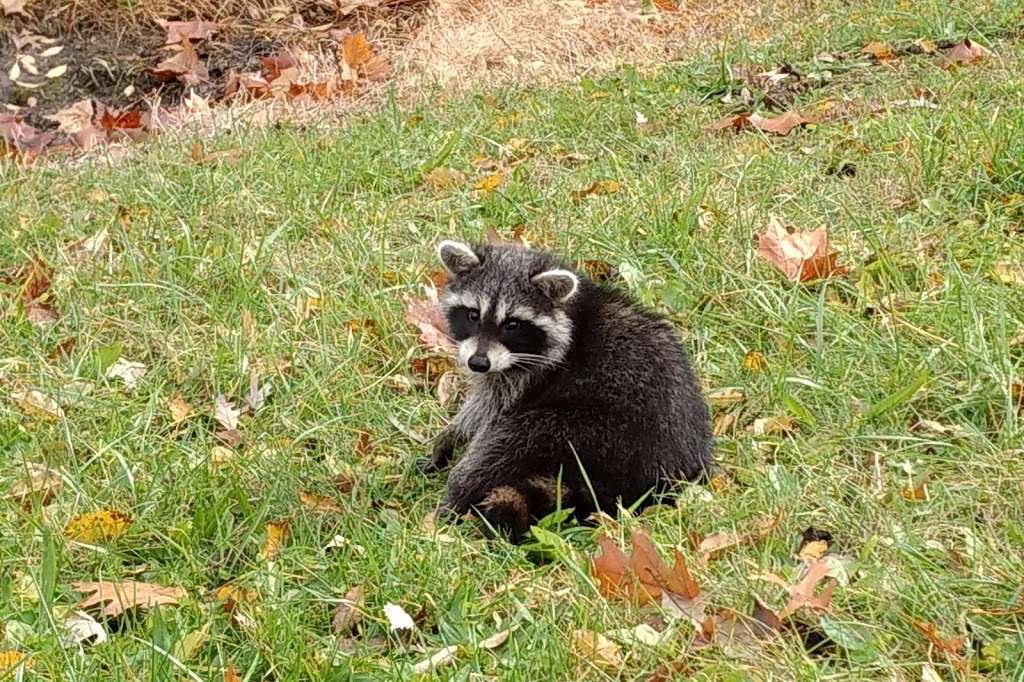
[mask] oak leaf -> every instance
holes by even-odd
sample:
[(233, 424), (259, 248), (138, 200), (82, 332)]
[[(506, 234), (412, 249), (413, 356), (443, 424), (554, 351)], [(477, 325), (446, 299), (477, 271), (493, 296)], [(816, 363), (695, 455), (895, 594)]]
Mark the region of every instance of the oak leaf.
[(183, 36), (180, 43), (181, 49), (171, 56), (160, 62), (157, 66), (150, 69), (151, 73), (161, 80), (179, 80), (187, 86), (194, 86), (209, 79), (209, 74), (207, 68), (201, 61), (190, 40)]
[(102, 581), (98, 582), (73, 582), (73, 587), (78, 591), (88, 595), (78, 604), (78, 608), (85, 609), (100, 607), (103, 613), (112, 618), (120, 615), (129, 609), (138, 608), (148, 608), (160, 605), (177, 605), (180, 600), (188, 596), (187, 590), (180, 587), (166, 587), (159, 585), (134, 581), (113, 582)]
[(820, 559), (806, 564), (806, 571), (802, 579), (794, 584), (789, 584), (774, 574), (766, 574), (758, 577), (783, 587), (789, 594), (789, 599), (783, 610), (777, 614), (781, 618), (785, 618), (803, 608), (829, 611), (831, 598), (838, 581), (833, 578), (829, 578), (820, 592), (816, 592), (818, 585), (830, 572), (832, 565), (827, 559)]
[(170, 21), (158, 20), (159, 24), (166, 29), (165, 45), (170, 45), (181, 43), (186, 39), (192, 41), (206, 40), (219, 30), (217, 22), (196, 20), (190, 21)]

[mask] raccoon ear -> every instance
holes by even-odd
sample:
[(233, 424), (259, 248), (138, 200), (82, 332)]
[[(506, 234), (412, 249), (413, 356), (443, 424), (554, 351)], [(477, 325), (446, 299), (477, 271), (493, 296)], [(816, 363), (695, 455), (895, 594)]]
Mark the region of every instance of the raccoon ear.
[(578, 277), (570, 271), (562, 269), (552, 269), (533, 276), (530, 280), (547, 296), (556, 302), (564, 302), (571, 298), (577, 291), (579, 284)]
[(446, 269), (452, 274), (456, 276), (467, 273), (480, 265), (480, 260), (477, 254), (466, 244), (450, 240), (444, 240), (438, 244), (437, 251), (439, 257)]

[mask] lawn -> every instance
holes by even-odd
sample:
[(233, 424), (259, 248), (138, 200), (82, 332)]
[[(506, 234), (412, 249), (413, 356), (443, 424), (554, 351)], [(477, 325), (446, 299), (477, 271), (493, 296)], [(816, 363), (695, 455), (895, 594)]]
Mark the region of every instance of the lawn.
[[(344, 123), (235, 132), (199, 143), (231, 153), (195, 161), (189, 136), (152, 141), (123, 163), (0, 165), (0, 452), (0, 610), (0, 667), (24, 657), (10, 675), (33, 679), (405, 680), (429, 655), (454, 646), (454, 655), (426, 676), (452, 680), (671, 679), (1021, 679), (1024, 675), (1024, 410), (1024, 17), (1015, 1), (823, 4), (814, 21), (756, 51), (724, 44), (717, 58), (614, 73), (549, 89), (483, 91), (435, 105), (392, 104)], [(440, 402), (403, 299), (421, 295), (441, 237), (482, 238), (487, 227), (509, 237), (518, 227), (532, 243), (614, 266), (619, 284), (675, 321), (708, 392), (716, 391), (717, 459), (727, 474), (710, 486), (687, 486), (676, 501), (587, 528), (551, 520), (523, 547), (482, 539), (472, 524), (434, 527), (425, 519), (442, 494), (443, 478), (425, 478), (414, 465), (455, 408)], [(630, 530), (646, 531), (666, 558), (680, 548), (711, 612), (751, 612), (754, 596), (776, 611), (788, 601), (784, 590), (759, 575), (799, 580), (801, 536), (808, 527), (826, 532), (836, 585), (828, 611), (801, 609), (774, 638), (701, 647), (691, 622), (600, 595), (589, 569), (601, 533), (627, 546)], [(781, 136), (705, 129), (765, 91), (729, 76), (730, 65), (784, 63), (809, 77), (791, 106), (821, 121)], [(107, 641), (66, 645), (68, 619), (84, 596), (73, 583), (130, 580), (179, 588), (177, 603), (99, 619)], [(849, 273), (795, 285), (756, 254), (756, 237), (774, 219), (802, 231), (824, 226)], [(919, 39), (956, 42), (967, 35), (992, 51), (983, 61), (946, 70), (928, 49), (903, 50)], [(40, 324), (21, 294), (33, 257), (51, 266), (53, 323)], [(778, 521), (773, 531), (704, 557), (694, 543), (720, 533), (751, 534), (765, 516)], [(258, 395), (230, 435), (213, 417), (218, 395), (240, 407), (254, 385)], [(599, 632), (619, 647), (615, 658), (580, 649), (578, 630)], [(332, 625), (333, 612), (359, 586), (361, 623)], [(415, 630), (392, 633), (384, 606), (392, 603), (414, 618)], [(23, 495), (31, 464), (54, 470), (45, 490)], [(82, 514), (105, 511), (106, 537), (82, 535)], [(871, 41), (888, 41), (899, 54), (880, 62), (858, 51)], [(641, 623), (662, 634), (636, 642)], [(512, 627), (502, 646), (486, 639)], [(578, 193), (602, 180), (604, 192)]]

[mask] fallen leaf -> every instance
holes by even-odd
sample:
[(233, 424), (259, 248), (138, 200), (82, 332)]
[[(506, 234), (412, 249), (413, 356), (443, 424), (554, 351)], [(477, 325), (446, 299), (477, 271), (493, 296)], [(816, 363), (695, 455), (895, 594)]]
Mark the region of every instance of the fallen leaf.
[(483, 640), (479, 644), (479, 648), (487, 650), (494, 650), (499, 648), (505, 644), (513, 632), (519, 628), (518, 624), (499, 631)]
[(246, 73), (237, 73), (233, 71), (228, 74), (225, 85), (223, 99), (228, 101), (237, 95), (242, 94), (257, 99), (269, 96), (271, 91), (270, 84), (261, 74), (252, 72)]
[(572, 191), (570, 195), (573, 201), (578, 202), (588, 197), (612, 194), (619, 192), (621, 187), (618, 181), (608, 179), (606, 180), (596, 181), (586, 188)]
[(1024, 264), (1016, 261), (1005, 261), (994, 264), (992, 271), (994, 276), (1002, 283), (1007, 284), (1024, 286)]
[(679, 11), (679, 5), (678, 0), (652, 0), (655, 7), (662, 11), (671, 13)]
[(414, 630), (416, 626), (413, 620), (405, 610), (399, 605), (392, 603), (386, 603), (383, 608), (385, 616), (389, 624), (389, 629), (393, 632), (405, 630)]
[(442, 666), (454, 662), (458, 648), (456, 645), (451, 645), (436, 652), (429, 657), (413, 665), (412, 670), (414, 674), (421, 675)]
[(34, 496), (39, 495), (41, 504), (45, 505), (49, 503), (59, 489), (62, 482), (59, 472), (42, 464), (29, 462), (24, 465), (25, 477), (14, 482), (3, 497), (7, 499), (12, 499), (24, 506), (31, 502)]
[(832, 536), (830, 532), (810, 526), (803, 531), (802, 536), (801, 545), (798, 551), (798, 558), (804, 561), (809, 562), (816, 561), (824, 556), (827, 551), (832, 540)]
[(31, 163), (40, 155), (55, 136), (55, 132), (42, 132), (24, 121), (22, 116), (5, 112), (0, 112), (0, 152), (3, 152), (5, 148), (25, 163)]
[(112, 618), (119, 616), (127, 610), (134, 608), (148, 608), (160, 605), (177, 606), (180, 600), (188, 596), (187, 590), (179, 587), (166, 587), (154, 584), (132, 581), (115, 582), (101, 581), (99, 582), (72, 582), (73, 587), (78, 591), (88, 595), (77, 605), (82, 609), (89, 609), (99, 606), (104, 614)]
[(405, 298), (406, 306), (405, 321), (420, 329), (419, 341), (421, 346), (430, 351), (451, 352), (455, 347), (454, 342), (447, 333), (447, 325), (441, 313), (438, 301), (437, 291), (429, 287), (425, 287), (425, 299)]
[(439, 404), (443, 407), (450, 407), (457, 403), (459, 399), (462, 385), (462, 380), (457, 371), (447, 371), (439, 377), (437, 384), (437, 394)]
[(192, 417), (196, 414), (195, 408), (190, 404), (178, 393), (174, 393), (168, 401), (168, 409), (170, 413), (173, 425), (177, 427)]
[(211, 469), (216, 469), (225, 465), (233, 461), (236, 457), (235, 452), (227, 447), (218, 445), (212, 447), (209, 456), (209, 464)]
[(803, 608), (815, 610), (829, 610), (831, 598), (837, 582), (834, 578), (829, 578), (820, 593), (816, 594), (818, 583), (828, 576), (832, 565), (827, 559), (820, 559), (805, 565), (806, 571), (803, 578), (797, 584), (788, 584), (776, 575), (772, 574), (761, 575), (760, 578), (778, 585), (786, 589), (790, 597), (784, 609), (777, 614), (781, 618), (785, 618)]
[(75, 610), (64, 622), (64, 627), (67, 631), (62, 640), (63, 646), (67, 648), (81, 644), (97, 645), (106, 641), (108, 637), (107, 633), (101, 625), (87, 612), (80, 610)]
[(942, 68), (950, 68), (956, 65), (967, 65), (978, 64), (992, 54), (990, 50), (972, 41), (967, 37), (963, 41), (957, 44), (949, 51), (948, 56), (939, 61)]
[(450, 190), (463, 185), (466, 180), (465, 174), (459, 171), (441, 167), (436, 167), (423, 175), (423, 180), (436, 191)]
[[(4, 15), (21, 14), (25, 16), (29, 16), (25, 10), (25, 6), (28, 0), (0, 0), (0, 8), (2, 8)], [(0, 663), (0, 671), (4, 671), (4, 666)]]
[(48, 420), (59, 420), (64, 418), (64, 412), (57, 402), (52, 398), (37, 390), (15, 391), (10, 394), (11, 398), (24, 414)]
[(776, 117), (765, 117), (755, 113), (743, 113), (726, 117), (708, 126), (709, 130), (728, 130), (739, 131), (750, 128), (781, 136), (787, 136), (793, 129), (809, 123), (815, 123), (814, 119), (805, 116), (796, 111), (790, 111)]
[(261, 409), (272, 392), (273, 387), (268, 381), (260, 385), (255, 367), (250, 370), (250, 387), (245, 399), (245, 406), (254, 413)]
[(362, 619), (365, 602), (364, 589), (360, 586), (355, 586), (348, 590), (345, 596), (334, 610), (332, 616), (332, 631), (336, 634), (347, 634), (354, 630)]
[(53, 79), (58, 78), (62, 76), (66, 73), (68, 68), (66, 64), (62, 64), (52, 68), (46, 71), (44, 77), (48, 79)]
[(759, 373), (767, 368), (767, 361), (764, 355), (760, 351), (752, 350), (745, 355), (743, 362), (745, 369), (752, 373)]
[(941, 675), (939, 674), (931, 664), (925, 662), (922, 666), (920, 682), (945, 682)]
[[(33, 661), (32, 657), (22, 652), (14, 650), (5, 650), (0, 652), (0, 674), (6, 678), (9, 675), (13, 678), (16, 669), (21, 665), (25, 669), (33, 668)], [(4, 4), (5, 14), (10, 12), (5, 11), (8, 5)], [(2, 0), (6, 3), (7, 0)]]
[(161, 80), (179, 80), (187, 86), (195, 86), (209, 79), (209, 74), (205, 65), (201, 62), (197, 53), (188, 38), (183, 36), (180, 43), (181, 49), (149, 70), (154, 75)]
[(186, 39), (190, 41), (196, 41), (208, 39), (217, 32), (219, 28), (217, 22), (196, 20), (190, 21), (172, 21), (156, 20), (160, 25), (166, 29), (165, 45), (171, 45), (181, 43)]
[(342, 513), (345, 511), (336, 500), (327, 496), (303, 490), (300, 494), (300, 500), (307, 508), (316, 513), (324, 514), (331, 513)]
[(810, 282), (836, 275), (841, 275), (847, 272), (849, 268), (837, 264), (838, 252), (829, 250), (827, 231), (824, 227), (807, 232), (794, 232), (790, 235), (779, 219), (772, 217), (764, 233), (759, 234), (757, 253), (777, 267), (792, 282)]
[(360, 32), (346, 36), (341, 40), (340, 49), (341, 57), (348, 66), (355, 69), (368, 63), (373, 57), (373, 51), (364, 33)]
[(88, 128), (93, 128), (94, 105), (91, 99), (85, 99), (77, 102), (72, 105), (44, 118), (57, 123), (59, 131), (71, 135), (77, 134)]
[(135, 388), (148, 369), (145, 364), (120, 357), (114, 363), (109, 366), (105, 374), (106, 378), (118, 378), (122, 380), (126, 387), (130, 390)]
[(901, 494), (903, 498), (909, 501), (922, 501), (928, 499), (928, 488), (929, 476), (926, 473), (914, 481), (905, 486), (901, 490)]
[(280, 552), (289, 534), (290, 522), (288, 519), (282, 519), (265, 524), (266, 538), (260, 552), (260, 557), (264, 560), (269, 561), (275, 558)]
[(65, 527), (64, 532), (68, 538), (87, 543), (94, 543), (102, 541), (112, 541), (124, 536), (132, 523), (132, 519), (126, 514), (117, 510), (106, 509), (93, 512), (89, 512), (72, 518)]
[(796, 423), (791, 417), (784, 415), (778, 415), (755, 419), (751, 427), (751, 431), (755, 436), (774, 435), (785, 435), (790, 434), (796, 431)]
[(238, 674), (233, 663), (229, 663), (227, 667), (224, 669), (223, 676), (223, 682), (243, 682), (243, 678)]
[(180, 661), (186, 662), (192, 660), (199, 652), (202, 648), (208, 634), (212, 621), (207, 621), (203, 626), (188, 633), (174, 644), (173, 653), (175, 657)]
[(866, 44), (861, 50), (862, 53), (867, 55), (880, 62), (884, 62), (894, 60), (895, 56), (889, 43), (881, 41), (877, 41)]
[(965, 645), (968, 639), (966, 635), (958, 635), (953, 637), (947, 638), (942, 637), (934, 623), (918, 620), (914, 622), (915, 628), (923, 635), (927, 638), (931, 645), (940, 651), (954, 658), (959, 658), (963, 656)]
[(759, 542), (769, 536), (777, 526), (781, 518), (781, 514), (772, 515), (768, 514), (758, 518), (753, 523), (755, 529), (748, 531), (723, 531), (711, 534), (700, 541), (696, 549), (702, 556), (705, 561), (713, 559), (727, 549), (743, 544)]
[(600, 283), (608, 282), (612, 281), (618, 277), (618, 273), (613, 265), (606, 261), (590, 259), (586, 259), (579, 263), (579, 268), (583, 270), (591, 280)]
[(951, 437), (957, 439), (969, 439), (971, 434), (968, 430), (961, 426), (957, 425), (947, 425), (934, 420), (924, 419), (920, 419), (910, 427), (911, 432)]
[(725, 435), (733, 431), (737, 421), (737, 415), (734, 413), (722, 413), (714, 416), (712, 427), (713, 435), (717, 437)]
[(230, 431), (236, 430), (239, 424), (240, 410), (235, 409), (233, 402), (227, 398), (224, 394), (220, 394), (215, 398), (214, 413), (214, 418), (225, 430)]
[(764, 658), (764, 646), (777, 638), (783, 627), (782, 620), (755, 597), (753, 614), (749, 616), (729, 609), (724, 609), (703, 624), (695, 643), (698, 647), (713, 643), (726, 657), (749, 662), (757, 662)]
[(108, 133), (122, 132), (131, 136), (137, 135), (143, 127), (142, 112), (137, 108), (132, 108), (120, 110), (100, 104), (97, 122), (100, 128)]
[(722, 408), (729, 407), (745, 401), (747, 397), (745, 392), (742, 388), (727, 387), (713, 390), (706, 395), (709, 402), (713, 407)]
[(602, 635), (591, 630), (581, 629), (575, 631), (572, 636), (572, 649), (577, 656), (594, 665), (606, 673), (611, 673), (620, 669), (623, 664), (621, 647)]
[(479, 180), (474, 185), (474, 189), (483, 194), (488, 194), (502, 184), (504, 177), (504, 175), (500, 170)]

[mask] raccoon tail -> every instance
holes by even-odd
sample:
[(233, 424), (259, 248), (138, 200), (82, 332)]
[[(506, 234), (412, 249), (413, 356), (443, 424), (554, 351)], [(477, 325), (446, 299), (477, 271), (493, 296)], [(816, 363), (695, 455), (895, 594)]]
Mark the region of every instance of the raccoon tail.
[(560, 502), (564, 507), (569, 494), (563, 485), (560, 496), (557, 479), (549, 476), (534, 476), (512, 485), (503, 485), (492, 488), (477, 507), (485, 522), (485, 532), (493, 530), (506, 535), (514, 542), (519, 542), (528, 531), (533, 522), (554, 510)]

